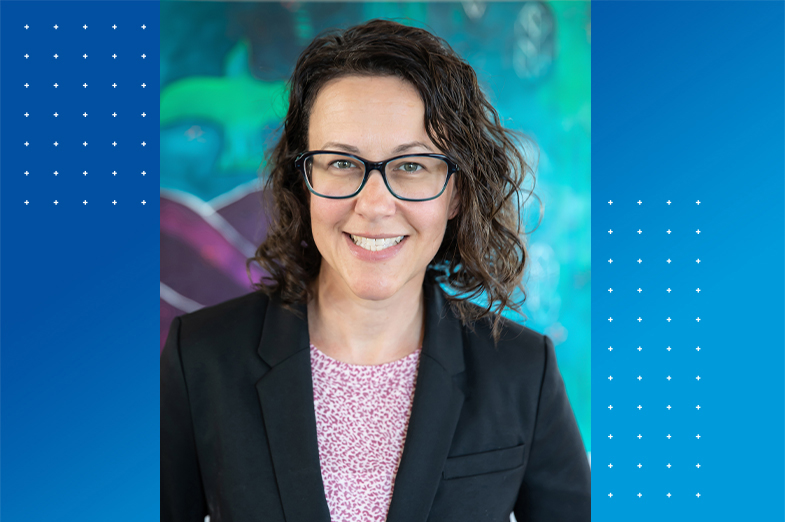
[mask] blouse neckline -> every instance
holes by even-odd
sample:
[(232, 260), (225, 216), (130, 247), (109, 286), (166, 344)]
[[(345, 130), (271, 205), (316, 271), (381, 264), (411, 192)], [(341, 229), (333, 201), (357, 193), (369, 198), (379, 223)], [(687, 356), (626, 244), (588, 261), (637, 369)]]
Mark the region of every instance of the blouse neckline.
[(340, 361), (331, 357), (320, 350), (316, 346), (311, 343), (310, 347), (312, 355), (321, 359), (331, 366), (349, 369), (361, 370), (364, 369), (391, 369), (406, 365), (409, 362), (418, 358), (422, 350), (421, 347), (404, 357), (393, 361), (376, 365), (364, 365), (352, 364)]

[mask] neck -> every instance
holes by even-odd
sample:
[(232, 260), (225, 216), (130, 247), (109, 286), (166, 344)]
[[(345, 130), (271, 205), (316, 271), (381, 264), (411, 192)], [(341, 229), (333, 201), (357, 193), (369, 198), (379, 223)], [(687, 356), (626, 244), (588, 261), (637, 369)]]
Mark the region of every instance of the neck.
[(424, 331), (424, 298), (422, 285), (424, 276), (410, 281), (391, 297), (383, 300), (369, 300), (358, 297), (342, 281), (336, 282), (320, 273), (314, 285), (313, 297), (308, 304), (308, 324), (311, 343), (324, 353), (337, 360), (351, 364), (366, 365), (376, 365), (394, 361), (405, 357), (421, 347)]

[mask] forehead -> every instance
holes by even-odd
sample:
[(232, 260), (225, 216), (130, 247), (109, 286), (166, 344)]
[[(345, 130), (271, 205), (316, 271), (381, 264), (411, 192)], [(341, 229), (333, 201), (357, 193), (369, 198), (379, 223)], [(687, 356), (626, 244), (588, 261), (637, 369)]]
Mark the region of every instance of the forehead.
[(394, 76), (346, 76), (329, 81), (320, 90), (315, 99), (309, 119), (308, 134), (310, 148), (319, 147), (326, 141), (354, 142), (357, 146), (370, 146), (374, 143), (397, 141), (427, 140), (424, 119), (424, 105), (416, 89), (409, 83)]
[(382, 106), (392, 105), (414, 109), (424, 109), (423, 105), (418, 92), (412, 84), (395, 76), (371, 76), (349, 75), (330, 80), (323, 85), (316, 97), (313, 110), (338, 109), (345, 109), (368, 104)]

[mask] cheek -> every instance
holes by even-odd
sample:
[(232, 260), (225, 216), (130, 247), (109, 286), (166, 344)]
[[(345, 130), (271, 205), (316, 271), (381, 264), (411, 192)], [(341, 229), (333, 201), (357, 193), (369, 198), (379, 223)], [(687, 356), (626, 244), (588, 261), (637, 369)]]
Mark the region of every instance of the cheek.
[(317, 205), (312, 205), (310, 210), (311, 218), (311, 227), (314, 240), (318, 247), (325, 234), (325, 217), (321, 208)]
[(411, 214), (411, 218), (410, 222), (422, 235), (432, 239), (437, 239), (444, 235), (448, 217), (448, 209), (442, 205), (435, 205), (431, 207), (418, 209), (418, 212)]
[(332, 201), (321, 198), (312, 198), (310, 206), (311, 221), (311, 225), (314, 237), (318, 242), (318, 236), (322, 237), (328, 234), (332, 233), (333, 229), (338, 225), (346, 214), (345, 203), (338, 201)]

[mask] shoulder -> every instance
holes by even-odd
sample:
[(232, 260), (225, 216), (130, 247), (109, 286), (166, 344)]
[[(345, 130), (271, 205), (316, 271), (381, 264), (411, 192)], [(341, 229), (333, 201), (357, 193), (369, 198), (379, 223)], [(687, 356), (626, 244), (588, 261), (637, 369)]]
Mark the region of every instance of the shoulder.
[[(218, 353), (243, 349), (255, 351), (261, 335), (264, 319), (270, 298), (262, 292), (256, 291), (176, 317), (170, 328), (170, 339), (174, 336), (181, 355), (191, 360), (213, 359)], [(174, 341), (167, 340), (167, 345)]]
[(492, 333), (492, 318), (475, 321), (471, 323), (462, 325), (464, 358), (467, 371), (480, 377), (494, 378), (512, 383), (540, 384), (548, 367), (555, 365), (554, 345), (549, 337), (530, 328), (505, 317), (501, 317), (499, 341), (495, 344)]
[(182, 325), (188, 329), (203, 334), (208, 334), (212, 331), (218, 331), (244, 325), (250, 322), (256, 322), (263, 318), (270, 298), (259, 290), (213, 305), (179, 316)]
[(500, 436), (505, 442), (493, 442), (498, 447), (510, 446), (523, 442), (531, 444), (535, 426), (542, 415), (551, 420), (566, 415), (564, 407), (566, 399), (556, 361), (553, 342), (549, 337), (507, 318), (500, 318), (500, 339), (494, 344), (491, 321), (485, 319), (462, 325), (463, 372), (459, 375), (457, 383), (466, 396), (466, 414), (463, 422), (467, 432), (474, 433), (488, 425), (498, 426)]

